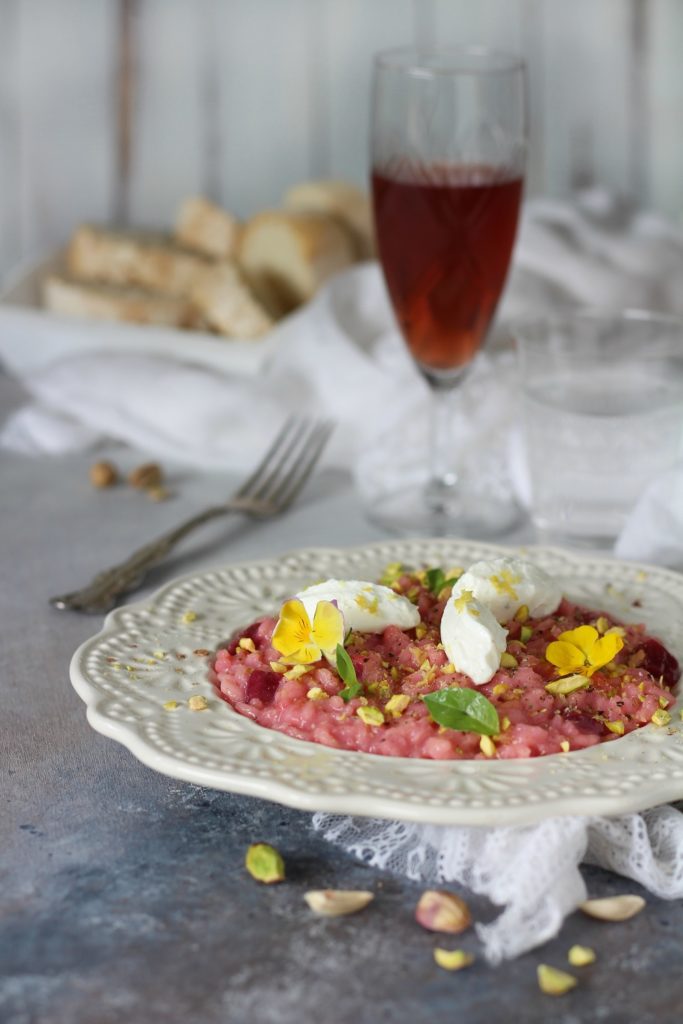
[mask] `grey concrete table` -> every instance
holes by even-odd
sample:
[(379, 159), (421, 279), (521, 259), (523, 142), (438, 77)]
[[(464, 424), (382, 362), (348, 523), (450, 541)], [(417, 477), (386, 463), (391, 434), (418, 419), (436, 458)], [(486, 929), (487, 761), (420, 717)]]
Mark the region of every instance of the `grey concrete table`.
[[(313, 834), (308, 815), (257, 800), (199, 789), (155, 774), (118, 745), (93, 732), (68, 681), (68, 661), (75, 647), (99, 628), (99, 620), (51, 610), (45, 598), (82, 581), (164, 527), (227, 492), (230, 478), (203, 474), (177, 475), (175, 500), (156, 506), (128, 488), (98, 494), (87, 484), (88, 457), (30, 459), (0, 454), (0, 715), (2, 804), (0, 808), (0, 1020), (5, 1024), (145, 1024), (191, 1022), (246, 1024), (360, 1024), (458, 1021), (487, 1024), (510, 1012), (519, 1024), (594, 1022), (658, 1024), (683, 1020), (683, 906), (649, 899), (646, 912), (624, 925), (602, 925), (575, 914), (552, 944), (494, 970), (480, 960), (466, 972), (451, 975), (433, 964), (434, 939), (411, 919), (419, 887), (360, 865)], [(219, 523), (187, 542), (182, 552), (150, 581), (152, 587), (190, 569), (256, 556), (271, 556), (305, 544), (356, 544), (379, 536), (364, 520), (345, 477), (327, 475), (312, 483), (302, 505), (283, 520), (248, 529)], [(559, 1001), (539, 994), (534, 971), (540, 960), (561, 966), (573, 942), (591, 945), (598, 951), (599, 963), (583, 971), (581, 987)], [(301, 900), (306, 888), (325, 887), (372, 888), (378, 895), (372, 908), (355, 918), (329, 920), (314, 919)], [(243, 870), (244, 849), (257, 839), (277, 844), (288, 864), (288, 883), (268, 889), (251, 881)], [(585, 870), (593, 895), (638, 888), (598, 870)], [(4, 414), (21, 399), (18, 387), (0, 376), (0, 407)], [(129, 469), (137, 460), (134, 453), (119, 451), (116, 460)], [(491, 916), (494, 910), (473, 900), (477, 915)], [(465, 936), (461, 944), (476, 951), (474, 936)]]

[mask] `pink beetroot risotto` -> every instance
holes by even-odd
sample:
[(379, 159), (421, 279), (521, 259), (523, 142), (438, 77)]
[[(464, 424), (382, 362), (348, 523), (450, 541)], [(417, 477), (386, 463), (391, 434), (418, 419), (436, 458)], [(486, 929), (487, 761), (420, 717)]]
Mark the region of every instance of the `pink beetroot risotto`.
[[(236, 711), (267, 728), (335, 748), (411, 758), (446, 759), (524, 758), (576, 750), (613, 740), (648, 723), (666, 724), (679, 672), (677, 660), (641, 625), (622, 625), (609, 616), (564, 600), (552, 616), (508, 623), (507, 661), (487, 684), (476, 687), (468, 676), (453, 671), (440, 642), (439, 623), (449, 591), (435, 598), (424, 583), (424, 573), (405, 573), (394, 585), (395, 591), (410, 598), (418, 607), (423, 622), (415, 629), (403, 630), (391, 625), (379, 634), (352, 633), (345, 643), (363, 693), (347, 701), (338, 696), (345, 686), (335, 668), (323, 659), (312, 665), (285, 668), (270, 642), (277, 621), (271, 617), (255, 622), (216, 655), (215, 668), (221, 695)], [(623, 646), (612, 662), (595, 672), (586, 688), (565, 695), (548, 693), (545, 685), (557, 678), (556, 668), (545, 659), (546, 646), (563, 632), (588, 623), (603, 631), (616, 625), (623, 628)], [(433, 720), (422, 697), (431, 691), (460, 686), (483, 693), (499, 713), (500, 733), (483, 741), (479, 733), (445, 728)], [(362, 708), (377, 709), (381, 714), (360, 712)]]

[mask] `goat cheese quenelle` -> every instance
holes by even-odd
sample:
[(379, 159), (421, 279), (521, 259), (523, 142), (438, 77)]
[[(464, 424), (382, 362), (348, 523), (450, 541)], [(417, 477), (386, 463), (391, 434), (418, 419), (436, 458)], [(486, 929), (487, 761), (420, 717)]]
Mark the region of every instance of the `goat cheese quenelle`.
[(523, 758), (580, 749), (617, 738), (647, 724), (667, 726), (679, 671), (677, 660), (643, 625), (623, 624), (607, 614), (572, 603), (563, 596), (557, 582), (530, 561), (507, 557), (478, 562), (468, 567), (412, 569), (395, 563), (387, 567), (379, 582), (329, 579), (309, 586), (283, 604), (277, 616), (257, 620), (216, 653), (215, 670), (221, 695), (235, 710), (267, 728), (332, 747), (393, 756), (439, 759)]

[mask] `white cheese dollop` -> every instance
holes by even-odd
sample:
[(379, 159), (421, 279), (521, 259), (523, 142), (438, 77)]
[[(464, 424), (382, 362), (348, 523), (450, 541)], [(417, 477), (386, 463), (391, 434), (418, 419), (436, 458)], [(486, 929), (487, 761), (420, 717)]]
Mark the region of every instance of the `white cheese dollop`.
[(505, 557), (496, 559), (476, 562), (461, 576), (453, 587), (452, 595), (456, 597), (467, 591), (490, 610), (499, 623), (504, 624), (512, 619), (521, 606), (526, 605), (532, 618), (548, 615), (556, 610), (562, 598), (562, 592), (554, 580), (545, 572), (530, 562), (512, 557)]
[(421, 620), (418, 608), (407, 599), (385, 586), (364, 581), (330, 579), (306, 588), (296, 595), (302, 602), (312, 622), (318, 601), (335, 602), (343, 615), (346, 629), (378, 634), (391, 625), (404, 629), (415, 628)]
[(501, 655), (506, 650), (507, 630), (503, 629), (489, 608), (467, 591), (451, 597), (444, 608), (440, 626), (441, 640), (448, 658), (458, 671), (468, 675), (477, 686), (487, 683), (499, 668)]

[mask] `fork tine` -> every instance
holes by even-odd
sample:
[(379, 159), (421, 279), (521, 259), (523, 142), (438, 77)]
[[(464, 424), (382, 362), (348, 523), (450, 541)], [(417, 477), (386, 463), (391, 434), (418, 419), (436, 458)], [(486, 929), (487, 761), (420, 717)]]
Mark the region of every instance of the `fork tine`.
[(234, 498), (243, 498), (252, 496), (252, 491), (258, 484), (260, 479), (269, 469), (272, 463), (277, 464), (281, 448), (286, 444), (292, 433), (300, 427), (301, 421), (295, 416), (290, 416), (286, 421), (259, 463), (251, 474), (235, 494)]
[(330, 421), (324, 421), (318, 425), (316, 433), (310, 435), (292, 472), (275, 489), (270, 498), (276, 507), (278, 511), (282, 511), (290, 505), (300, 492), (314, 469), (334, 429), (334, 423)]
[(315, 421), (304, 419), (295, 419), (293, 428), (289, 433), (285, 443), (279, 446), (277, 457), (271, 459), (269, 465), (262, 467), (263, 471), (258, 478), (252, 482), (248, 489), (244, 488), (245, 493), (241, 496), (250, 500), (261, 501), (268, 501), (270, 493), (280, 480), (285, 479), (295, 465), (301, 451), (305, 449), (309, 438), (316, 427)]

